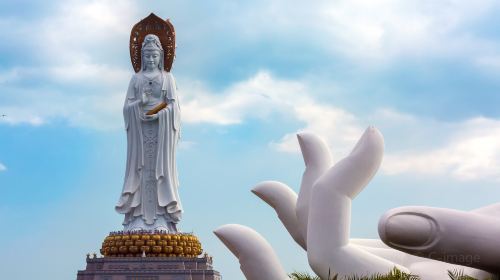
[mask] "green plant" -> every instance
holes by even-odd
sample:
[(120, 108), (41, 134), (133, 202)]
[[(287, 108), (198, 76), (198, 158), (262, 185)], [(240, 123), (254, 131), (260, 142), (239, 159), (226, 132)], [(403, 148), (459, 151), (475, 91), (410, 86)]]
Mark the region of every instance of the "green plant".
[(312, 276), (307, 273), (303, 272), (294, 272), (289, 275), (289, 277), (293, 280), (319, 280), (321, 279), (317, 276)]
[(479, 280), (477, 279), (467, 275), (465, 275), (463, 270), (456, 269), (452, 271), (448, 271), (448, 276), (449, 274), (450, 279), (455, 280)]
[(416, 280), (420, 279), (418, 276), (410, 274), (403, 272), (396, 268), (392, 268), (394, 269), (388, 273), (384, 275), (380, 274), (376, 274), (371, 276), (362, 276), (364, 277), (354, 276), (346, 277), (345, 280)]
[[(392, 271), (385, 275), (380, 274), (376, 274), (371, 276), (353, 276), (345, 277), (341, 280), (417, 280), (421, 279), (418, 276), (406, 273), (394, 268)], [(475, 278), (467, 275), (466, 275), (463, 270), (456, 269), (452, 271), (448, 271), (448, 274), (451, 280), (479, 280)], [(301, 272), (294, 272), (289, 275), (291, 280), (322, 280), (317, 276), (312, 276), (307, 273)], [(327, 280), (338, 280), (338, 274), (336, 274), (331, 277)], [(483, 279), (486, 280), (491, 280), (494, 278)]]
[[(354, 276), (344, 277), (343, 280), (416, 280), (420, 279), (418, 276), (405, 273), (395, 268), (386, 275), (378, 274), (370, 276), (364, 276), (362, 277), (358, 276)], [(322, 280), (317, 276), (312, 276), (306, 273), (299, 272), (295, 272), (289, 275), (292, 280)], [(327, 280), (337, 280), (339, 275), (335, 274)], [(468, 279), (462, 279), (465, 280), (470, 280)]]

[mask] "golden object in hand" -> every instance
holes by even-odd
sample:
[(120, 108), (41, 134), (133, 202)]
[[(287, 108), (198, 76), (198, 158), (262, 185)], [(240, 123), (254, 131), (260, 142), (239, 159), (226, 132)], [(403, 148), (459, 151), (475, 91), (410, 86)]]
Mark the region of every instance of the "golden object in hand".
[(145, 114), (149, 116), (152, 115), (153, 115), (157, 113), (161, 110), (167, 107), (167, 103), (163, 102), (162, 102), (156, 106)]

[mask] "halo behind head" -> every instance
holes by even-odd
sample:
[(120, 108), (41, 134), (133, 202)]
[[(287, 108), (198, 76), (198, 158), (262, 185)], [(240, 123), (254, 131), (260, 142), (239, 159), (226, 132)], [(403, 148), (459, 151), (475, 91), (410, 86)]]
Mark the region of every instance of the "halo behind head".
[[(155, 44), (162, 50), (163, 60), (163, 69), (168, 72), (171, 70), (175, 55), (175, 31), (173, 26), (167, 18), (167, 20), (163, 20), (152, 13), (150, 15), (134, 25), (131, 31), (130, 40), (130, 53), (132, 65), (136, 73), (139, 72), (142, 66), (142, 54), (143, 42), (145, 47), (149, 48), (152, 41), (146, 41), (146, 37), (153, 36), (158, 39)], [(155, 47), (152, 44), (151, 47)]]

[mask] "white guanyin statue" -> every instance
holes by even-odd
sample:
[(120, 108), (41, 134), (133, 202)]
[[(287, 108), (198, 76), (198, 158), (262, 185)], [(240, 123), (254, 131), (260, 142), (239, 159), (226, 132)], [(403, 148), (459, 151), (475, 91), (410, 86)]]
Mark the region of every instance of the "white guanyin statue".
[(131, 79), (127, 93), (123, 110), (125, 126), (127, 137), (127, 159), (124, 183), (120, 198), (115, 208), (117, 212), (125, 215), (124, 222), (124, 231), (147, 230), (160, 230), (172, 232), (177, 232), (177, 224), (180, 220), (183, 211), (178, 193), (179, 184), (176, 166), (176, 150), (180, 134), (180, 109), (176, 91), (176, 84), (172, 74), (164, 70), (164, 49), (157, 35), (149, 34), (144, 37), (141, 50), (141, 68)]

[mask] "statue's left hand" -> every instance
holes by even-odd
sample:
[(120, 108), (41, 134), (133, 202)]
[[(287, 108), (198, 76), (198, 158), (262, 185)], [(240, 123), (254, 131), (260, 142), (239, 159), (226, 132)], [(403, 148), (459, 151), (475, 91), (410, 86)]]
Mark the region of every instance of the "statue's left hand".
[(144, 115), (144, 120), (148, 121), (152, 121), (158, 119), (159, 116), (158, 113), (157, 114), (149, 115)]

